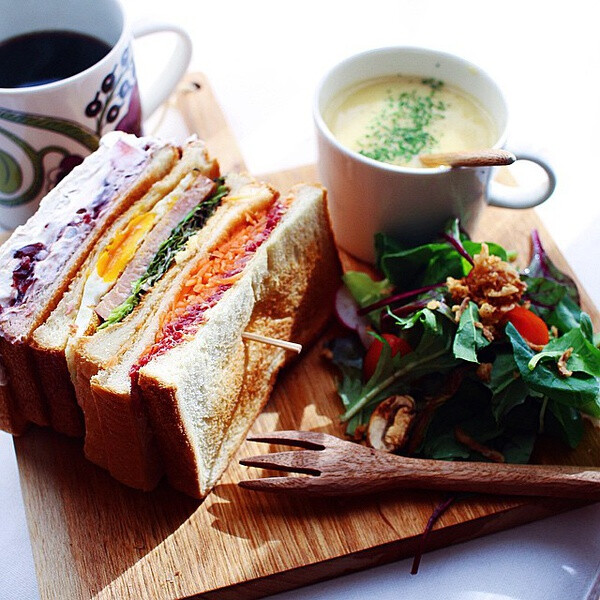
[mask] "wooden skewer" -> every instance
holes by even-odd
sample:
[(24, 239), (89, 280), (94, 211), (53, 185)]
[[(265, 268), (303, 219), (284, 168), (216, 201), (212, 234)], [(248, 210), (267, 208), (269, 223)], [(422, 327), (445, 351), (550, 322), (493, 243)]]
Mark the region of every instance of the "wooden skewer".
[(242, 338), (283, 348), (288, 350), (293, 351), (299, 354), (302, 350), (302, 345), (297, 343), (272, 338), (258, 334), (247, 332), (242, 333)]
[(423, 154), (418, 157), (425, 167), (435, 167), (445, 165), (453, 167), (480, 167), (503, 166), (509, 165), (517, 160), (516, 156), (511, 152), (501, 149), (490, 149), (471, 152), (455, 152), (431, 154)]

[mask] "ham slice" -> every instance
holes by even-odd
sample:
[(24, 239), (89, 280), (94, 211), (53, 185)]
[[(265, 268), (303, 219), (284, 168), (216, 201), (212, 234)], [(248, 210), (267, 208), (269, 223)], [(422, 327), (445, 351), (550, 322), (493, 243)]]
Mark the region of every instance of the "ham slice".
[(104, 296), (95, 309), (97, 314), (105, 321), (112, 311), (119, 306), (130, 296), (133, 283), (139, 279), (144, 273), (157, 252), (160, 246), (169, 236), (171, 232), (183, 218), (189, 214), (196, 206), (205, 200), (214, 192), (215, 184), (211, 179), (199, 174), (191, 185), (181, 196), (171, 209), (166, 212), (155, 225), (139, 248), (135, 255), (110, 291)]

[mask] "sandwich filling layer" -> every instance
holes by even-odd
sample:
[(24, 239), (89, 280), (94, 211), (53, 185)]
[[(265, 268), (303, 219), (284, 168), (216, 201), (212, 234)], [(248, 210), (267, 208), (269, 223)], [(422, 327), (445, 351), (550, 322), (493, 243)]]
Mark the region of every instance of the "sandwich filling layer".
[(65, 262), (72, 256), (94, 228), (96, 221), (110, 209), (112, 200), (144, 170), (159, 145), (151, 139), (120, 135), (103, 137), (100, 149), (77, 168), (81, 176), (66, 178), (43, 200), (39, 211), (23, 226), (18, 228), (0, 253), (3, 268), (0, 274), (0, 323), (10, 320), (13, 315), (24, 311), (28, 314), (27, 301), (37, 290), (53, 284)]
[(159, 356), (193, 336), (204, 321), (206, 311), (213, 307), (227, 291), (239, 280), (245, 268), (261, 245), (266, 241), (289, 207), (289, 199), (284, 200), (277, 198), (272, 204), (257, 211), (248, 212), (244, 221), (240, 223), (227, 240), (198, 263), (174, 298), (171, 308), (163, 316), (158, 334), (154, 343), (146, 349), (131, 370), (132, 377), (154, 357)]
[[(218, 179), (219, 186), (199, 174), (194, 185), (185, 193), (188, 200), (192, 200), (195, 205), (172, 229), (167, 237), (153, 252), (153, 256), (148, 263), (143, 264), (144, 268), (140, 277), (135, 280), (130, 279), (127, 293), (118, 295), (108, 299), (112, 306), (107, 302), (100, 304), (96, 311), (101, 317), (105, 316), (105, 320), (101, 327), (105, 327), (119, 322), (131, 313), (142, 297), (146, 293), (158, 282), (174, 263), (176, 255), (185, 245), (189, 239), (203, 227), (208, 219), (220, 204), (221, 200), (227, 194), (228, 188)], [(150, 236), (148, 240), (151, 244), (155, 241), (154, 236)], [(106, 314), (108, 308), (112, 309)]]
[(171, 232), (184, 215), (201, 203), (211, 194), (215, 186), (214, 182), (200, 174), (189, 173), (179, 183), (174, 190), (157, 202), (151, 210), (140, 209), (116, 232), (99, 256), (86, 281), (76, 322), (76, 335), (84, 335), (90, 323), (94, 310), (101, 319), (107, 318), (115, 307), (121, 304), (130, 295), (135, 279), (148, 267), (161, 243)]

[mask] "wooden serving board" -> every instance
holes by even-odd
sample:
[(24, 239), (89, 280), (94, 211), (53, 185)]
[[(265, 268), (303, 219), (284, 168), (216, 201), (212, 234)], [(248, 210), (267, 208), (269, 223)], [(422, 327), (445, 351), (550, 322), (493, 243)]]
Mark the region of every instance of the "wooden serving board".
[[(415, 554), (426, 521), (442, 496), (436, 493), (406, 492), (386, 493), (360, 499), (299, 499), (257, 494), (237, 488), (236, 481), (260, 475), (258, 470), (239, 467), (237, 459), (267, 451), (264, 445), (244, 443), (218, 486), (202, 504), (162, 485), (152, 493), (143, 493), (124, 487), (84, 459), (81, 442), (37, 428), (14, 440), (41, 595), (42, 599), (156, 599), (193, 598), (245, 599), (256, 598)], [(281, 374), (271, 400), (253, 427), (254, 433), (285, 429), (315, 430), (342, 435), (337, 419), (341, 409), (335, 394), (335, 373), (321, 358), (321, 343), (336, 332), (334, 323), (321, 340)], [(428, 549), (442, 547), (544, 517), (581, 505), (574, 502), (500, 497), (478, 497), (455, 504), (440, 520), (429, 539)], [(219, 158), (224, 170), (243, 167), (242, 157), (205, 79), (199, 74), (189, 77), (200, 84), (199, 90), (178, 96), (177, 104), (189, 128), (205, 138), (212, 153)], [(528, 257), (529, 231), (537, 227), (550, 254), (561, 268), (569, 269), (533, 211), (512, 212), (498, 209), (487, 209), (475, 237), (498, 241)], [(560, 446), (539, 448), (536, 456), (542, 462), (600, 466), (600, 433), (587, 426), (585, 441), (576, 452)], [(274, 174), (267, 178), (282, 191), (299, 181), (316, 179), (314, 166)], [(598, 312), (583, 293), (584, 307), (592, 315), (596, 328), (600, 325)]]

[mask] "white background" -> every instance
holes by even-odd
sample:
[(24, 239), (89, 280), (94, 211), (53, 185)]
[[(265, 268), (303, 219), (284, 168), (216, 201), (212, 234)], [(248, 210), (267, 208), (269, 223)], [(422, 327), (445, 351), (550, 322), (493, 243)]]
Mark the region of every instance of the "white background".
[[(188, 30), (195, 42), (191, 70), (201, 70), (207, 75), (253, 173), (261, 173), (312, 162), (316, 159), (311, 112), (314, 89), (325, 71), (336, 62), (355, 52), (386, 45), (415, 45), (432, 47), (466, 57), (490, 73), (504, 90), (511, 110), (510, 142), (540, 151), (554, 164), (559, 182), (556, 192), (538, 213), (596, 304), (600, 306), (600, 200), (598, 192), (600, 113), (600, 40), (594, 2), (562, 2), (505, 1), (501, 3), (372, 0), (368, 2), (311, 0), (295, 3), (258, 0), (251, 2), (220, 1), (211, 3), (188, 0), (125, 0), (125, 8), (132, 19), (151, 18), (177, 22)], [(410, 577), (408, 560), (281, 595), (281, 599), (359, 599), (374, 595), (380, 598), (492, 600), (582, 599), (600, 562), (600, 506), (597, 505), (426, 555), (418, 576)], [(10, 437), (0, 434), (0, 599), (35, 599), (37, 594)], [(172, 44), (170, 37), (161, 35), (137, 43), (138, 71), (142, 87), (150, 85)], [(169, 119), (162, 130), (177, 134), (178, 122)]]

